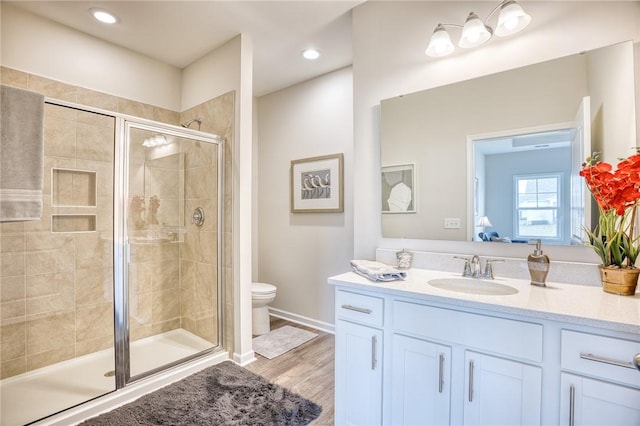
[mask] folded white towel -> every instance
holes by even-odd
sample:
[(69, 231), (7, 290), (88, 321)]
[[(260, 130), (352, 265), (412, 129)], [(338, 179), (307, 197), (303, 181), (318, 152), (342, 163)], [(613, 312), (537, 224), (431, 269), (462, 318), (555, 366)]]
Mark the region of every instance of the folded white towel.
[(366, 260), (351, 260), (350, 264), (354, 272), (367, 278), (373, 281), (385, 281), (404, 280), (406, 277), (406, 273), (383, 263)]

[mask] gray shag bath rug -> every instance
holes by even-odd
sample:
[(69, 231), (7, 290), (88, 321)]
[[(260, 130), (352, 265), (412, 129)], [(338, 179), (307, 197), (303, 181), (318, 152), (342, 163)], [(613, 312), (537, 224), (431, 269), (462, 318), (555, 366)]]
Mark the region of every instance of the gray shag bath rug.
[(320, 406), (229, 361), (222, 363), (206, 369), (111, 411), (85, 421), (81, 425), (91, 426), (96, 425), (223, 425), (306, 425), (318, 417), (322, 410)]

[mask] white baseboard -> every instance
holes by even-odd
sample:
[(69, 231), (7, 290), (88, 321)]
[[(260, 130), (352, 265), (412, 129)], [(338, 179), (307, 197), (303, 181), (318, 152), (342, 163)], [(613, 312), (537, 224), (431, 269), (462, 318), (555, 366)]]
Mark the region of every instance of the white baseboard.
[(270, 315), (275, 317), (283, 319), (328, 333), (335, 334), (335, 326), (332, 324), (310, 318), (282, 310), (271, 307), (269, 307), (269, 311)]
[(235, 353), (234, 351), (233, 357), (233, 361), (241, 366), (245, 366), (255, 361), (256, 361), (255, 352), (252, 350), (243, 354)]

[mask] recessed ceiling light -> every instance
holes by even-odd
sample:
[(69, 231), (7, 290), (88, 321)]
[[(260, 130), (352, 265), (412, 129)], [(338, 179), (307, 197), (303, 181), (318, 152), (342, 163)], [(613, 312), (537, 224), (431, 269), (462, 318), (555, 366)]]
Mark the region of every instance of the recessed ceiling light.
[(113, 14), (102, 9), (95, 8), (91, 8), (90, 12), (95, 19), (101, 22), (108, 24), (113, 24), (117, 22), (118, 22), (118, 18), (114, 15)]
[(314, 49), (307, 49), (302, 52), (302, 56), (306, 59), (310, 60), (314, 60), (320, 57), (320, 53), (318, 50)]

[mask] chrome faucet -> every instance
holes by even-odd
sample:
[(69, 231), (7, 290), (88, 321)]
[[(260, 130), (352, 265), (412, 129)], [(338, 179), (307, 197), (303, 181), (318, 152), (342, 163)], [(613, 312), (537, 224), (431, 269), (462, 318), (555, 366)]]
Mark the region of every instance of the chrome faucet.
[(482, 278), (487, 279), (494, 279), (493, 271), (492, 266), (493, 263), (503, 263), (505, 259), (487, 259), (485, 262), (485, 269), (483, 275), (482, 273)]
[(504, 259), (486, 259), (485, 264), (484, 273), (482, 269), (481, 261), (478, 255), (473, 255), (471, 258), (465, 257), (454, 256), (454, 258), (460, 259), (465, 261), (464, 267), (462, 275), (464, 277), (483, 279), (494, 279), (492, 264), (504, 262)]
[(463, 260), (465, 261), (462, 276), (464, 277), (479, 278), (481, 274), (481, 267), (480, 260), (478, 255), (473, 255), (471, 258), (467, 257), (454, 256), (454, 258)]
[(470, 260), (470, 263), (471, 277), (476, 278), (481, 278), (481, 269), (482, 271), (480, 259), (478, 255), (473, 255)]

